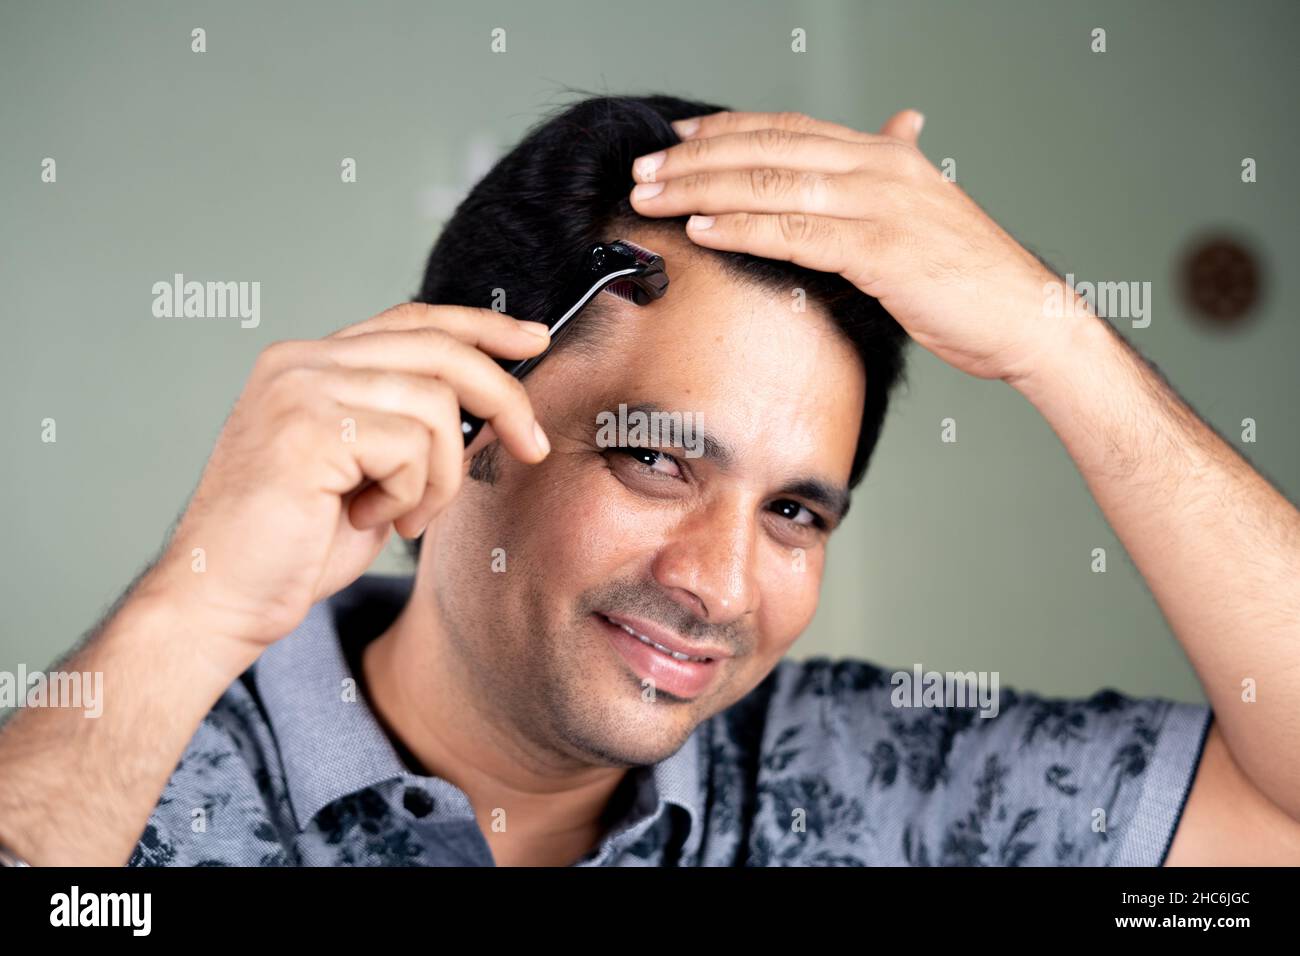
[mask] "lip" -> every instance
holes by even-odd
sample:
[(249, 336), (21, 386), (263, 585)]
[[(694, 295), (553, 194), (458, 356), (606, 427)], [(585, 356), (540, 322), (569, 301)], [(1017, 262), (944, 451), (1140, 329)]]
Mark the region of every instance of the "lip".
[[(629, 633), (611, 617), (596, 611), (592, 616), (595, 622), (605, 634), (609, 642), (625, 663), (643, 682), (647, 681), (655, 690), (682, 700), (691, 700), (700, 696), (713, 684), (721, 671), (721, 656), (707, 661), (681, 661), (651, 647)], [(688, 647), (679, 638), (675, 638), (675, 645)], [(644, 631), (645, 636), (662, 643)]]
[(656, 623), (635, 617), (598, 611), (597, 614), (614, 622), (626, 626), (674, 652), (686, 654), (693, 657), (708, 657), (715, 661), (727, 658), (731, 655), (724, 650), (708, 647), (701, 647), (690, 643), (674, 632)]

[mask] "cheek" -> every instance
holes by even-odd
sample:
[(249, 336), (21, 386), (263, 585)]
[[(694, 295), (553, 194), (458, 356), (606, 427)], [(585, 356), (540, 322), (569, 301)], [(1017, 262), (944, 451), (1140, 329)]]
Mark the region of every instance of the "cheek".
[(603, 465), (587, 462), (580, 468), (553, 455), (556, 460), (553, 467), (550, 459), (521, 476), (521, 481), (500, 497), (510, 504), (497, 526), (514, 541), (529, 562), (548, 577), (606, 575), (626, 561), (646, 553), (650, 543), (659, 538), (654, 513), (636, 507), (626, 499), (626, 490)]
[(763, 643), (758, 654), (766, 661), (774, 661), (784, 656), (811, 623), (817, 608), (822, 577), (824, 549), (806, 549), (801, 557), (789, 549), (776, 549), (765, 563), (758, 584), (761, 596), (760, 627)]
[[(567, 591), (581, 591), (589, 581), (610, 579), (635, 567), (648, 566), (678, 517), (668, 508), (638, 507), (625, 486), (604, 466), (576, 469), (562, 468), (560, 458), (552, 469), (550, 459), (503, 486), (499, 501), (509, 502), (494, 523), (513, 560), (553, 583), (562, 578), (577, 582)], [(755, 573), (759, 599), (757, 657), (767, 663), (783, 657), (811, 622), (817, 607), (825, 553), (824, 547), (806, 547), (801, 556), (794, 548), (775, 545), (770, 539), (761, 540)]]

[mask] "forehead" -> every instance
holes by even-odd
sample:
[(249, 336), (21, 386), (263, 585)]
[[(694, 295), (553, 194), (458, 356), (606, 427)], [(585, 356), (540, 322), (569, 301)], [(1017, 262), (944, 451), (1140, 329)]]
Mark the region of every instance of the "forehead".
[(715, 258), (699, 251), (684, 235), (627, 232), (621, 235), (664, 256), (671, 283), (664, 297), (641, 307), (609, 295), (601, 295), (604, 318), (584, 348), (569, 356), (557, 349), (555, 377), (566, 379), (567, 400), (581, 414), (616, 409), (619, 402), (652, 402), (668, 409), (700, 414), (707, 430), (739, 449), (755, 449), (778, 442), (782, 459), (846, 481), (856, 445), (865, 387), (864, 372), (853, 346), (820, 306), (790, 289), (768, 288), (732, 274)]

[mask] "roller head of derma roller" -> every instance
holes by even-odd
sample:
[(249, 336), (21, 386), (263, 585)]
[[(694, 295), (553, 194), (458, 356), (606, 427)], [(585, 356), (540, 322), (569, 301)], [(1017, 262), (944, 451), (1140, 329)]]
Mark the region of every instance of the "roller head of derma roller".
[[(662, 297), (668, 288), (669, 281), (663, 257), (628, 240), (620, 239), (607, 243), (596, 243), (586, 253), (583, 266), (574, 278), (564, 299), (565, 309), (555, 320), (547, 323), (551, 332), (550, 346), (540, 355), (520, 360), (497, 360), (501, 367), (520, 380), (537, 365), (554, 347), (559, 337), (589, 302), (602, 291), (642, 306)], [(483, 420), (461, 408), (462, 433), (465, 447), (470, 445), (483, 427)]]

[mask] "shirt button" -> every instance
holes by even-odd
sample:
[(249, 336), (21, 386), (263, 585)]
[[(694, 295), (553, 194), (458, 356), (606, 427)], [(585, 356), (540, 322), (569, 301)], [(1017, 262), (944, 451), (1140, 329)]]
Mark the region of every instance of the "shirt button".
[(417, 787), (407, 787), (404, 794), (404, 805), (406, 809), (413, 817), (422, 818), (431, 813), (434, 808), (433, 799), (423, 790)]

